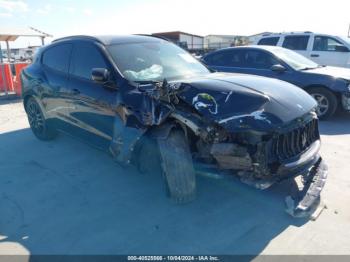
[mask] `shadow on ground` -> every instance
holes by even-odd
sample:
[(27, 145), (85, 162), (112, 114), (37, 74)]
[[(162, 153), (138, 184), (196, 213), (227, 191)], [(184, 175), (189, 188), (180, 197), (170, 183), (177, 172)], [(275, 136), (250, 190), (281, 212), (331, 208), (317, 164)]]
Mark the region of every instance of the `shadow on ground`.
[(20, 102), (22, 99), (21, 98), (17, 96), (13, 96), (9, 98), (2, 98), (0, 95), (0, 105), (10, 104), (14, 104)]
[(181, 206), (174, 205), (164, 195), (162, 181), (158, 174), (144, 175), (133, 169), (122, 169), (106, 154), (62, 134), (56, 141), (46, 143), (36, 140), (28, 128), (0, 135), (0, 235), (8, 237), (0, 242), (15, 242), (21, 244), (32, 254), (203, 254), (259, 254), (269, 242), (291, 225), (300, 226), (307, 221), (292, 218), (284, 212), (284, 197), (288, 191), (285, 183), (266, 191), (259, 191), (246, 186), (233, 179), (229, 181), (198, 177), (198, 196), (195, 202)]
[(321, 121), (319, 122), (320, 130), (321, 135), (335, 135), (350, 134), (350, 113), (344, 112), (339, 112), (339, 113), (335, 115), (330, 119), (326, 121)]

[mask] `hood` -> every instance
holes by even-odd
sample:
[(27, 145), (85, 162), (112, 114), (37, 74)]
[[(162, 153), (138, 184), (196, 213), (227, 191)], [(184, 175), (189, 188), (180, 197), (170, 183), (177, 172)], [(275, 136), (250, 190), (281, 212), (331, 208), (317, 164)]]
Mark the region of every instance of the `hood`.
[(346, 68), (336, 67), (328, 66), (324, 66), (326, 67), (321, 67), (304, 71), (308, 73), (319, 74), (327, 75), (331, 76), (335, 78), (341, 78), (347, 81), (350, 81), (350, 69)]
[(253, 129), (265, 131), (272, 128), (279, 128), (283, 125), (305, 115), (315, 108), (317, 104), (314, 99), (301, 89), (293, 85), (286, 82), (274, 79), (250, 75), (219, 73), (213, 73), (200, 78), (187, 80), (183, 82), (186, 87), (179, 95), (182, 100), (191, 105), (201, 114), (207, 118), (231, 130)]

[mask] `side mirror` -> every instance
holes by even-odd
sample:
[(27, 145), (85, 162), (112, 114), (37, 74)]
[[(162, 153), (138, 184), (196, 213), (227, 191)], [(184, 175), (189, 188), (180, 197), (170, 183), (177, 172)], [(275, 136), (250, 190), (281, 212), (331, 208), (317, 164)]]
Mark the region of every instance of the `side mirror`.
[(91, 77), (93, 81), (100, 83), (104, 83), (108, 82), (110, 73), (109, 72), (107, 69), (103, 68), (93, 68), (92, 70)]
[(281, 73), (286, 71), (286, 69), (283, 65), (279, 64), (275, 64), (277, 65), (273, 65), (271, 68), (272, 71)]
[(335, 47), (335, 51), (340, 52), (350, 52), (349, 48), (345, 46), (341, 45), (336, 45)]

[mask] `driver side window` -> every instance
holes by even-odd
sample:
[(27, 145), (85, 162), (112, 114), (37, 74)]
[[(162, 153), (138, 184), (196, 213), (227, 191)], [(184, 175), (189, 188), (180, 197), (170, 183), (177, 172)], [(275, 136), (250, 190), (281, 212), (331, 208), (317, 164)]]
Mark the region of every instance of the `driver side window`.
[(341, 42), (333, 38), (324, 36), (315, 36), (314, 40), (313, 51), (328, 51), (335, 52), (339, 51), (339, 47), (344, 48), (346, 48)]
[(104, 68), (108, 69), (104, 58), (98, 49), (93, 44), (87, 43), (76, 43), (74, 49), (71, 64), (70, 73), (75, 76), (88, 80), (91, 80), (91, 73), (93, 68)]

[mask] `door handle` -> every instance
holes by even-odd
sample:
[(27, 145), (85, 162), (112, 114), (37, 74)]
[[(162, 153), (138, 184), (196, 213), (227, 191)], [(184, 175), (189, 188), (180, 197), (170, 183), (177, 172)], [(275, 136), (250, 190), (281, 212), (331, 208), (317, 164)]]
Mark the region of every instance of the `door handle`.
[(81, 92), (77, 89), (72, 89), (72, 90), (71, 94), (74, 95), (79, 95), (80, 93)]
[(311, 57), (319, 57), (319, 54), (311, 54)]

